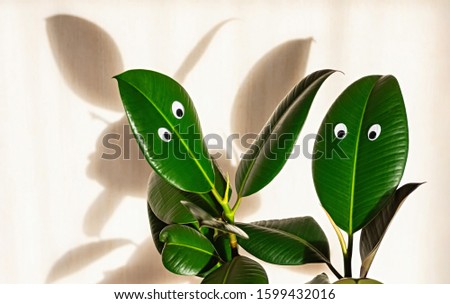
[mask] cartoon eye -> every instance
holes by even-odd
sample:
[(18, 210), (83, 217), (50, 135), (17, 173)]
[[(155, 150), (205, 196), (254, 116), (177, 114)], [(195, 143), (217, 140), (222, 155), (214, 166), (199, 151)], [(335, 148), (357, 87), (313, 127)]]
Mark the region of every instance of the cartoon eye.
[(172, 104), (172, 110), (173, 114), (177, 119), (181, 119), (184, 115), (184, 106), (178, 101), (174, 101)]
[(345, 124), (343, 123), (339, 123), (335, 126), (334, 131), (336, 138), (341, 139), (345, 138), (345, 137), (347, 134), (347, 128)]
[(159, 128), (158, 130), (158, 134), (161, 139), (166, 142), (167, 142), (171, 141), (172, 137), (172, 135), (170, 131), (165, 128)]
[(368, 138), (371, 142), (372, 141), (376, 140), (379, 136), (381, 132), (381, 126), (379, 124), (375, 124), (371, 126), (368, 132)]

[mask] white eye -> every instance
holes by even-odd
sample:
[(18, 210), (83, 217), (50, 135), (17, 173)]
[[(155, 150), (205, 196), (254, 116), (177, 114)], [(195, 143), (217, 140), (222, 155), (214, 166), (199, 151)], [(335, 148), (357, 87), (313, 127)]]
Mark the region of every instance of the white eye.
[(167, 142), (171, 141), (172, 137), (172, 135), (170, 131), (165, 128), (159, 128), (158, 130), (158, 134), (161, 139), (166, 142)]
[(375, 124), (371, 126), (368, 132), (368, 138), (371, 142), (372, 141), (376, 140), (379, 136), (381, 132), (381, 126), (379, 124)]
[(345, 137), (347, 134), (347, 128), (345, 124), (343, 123), (339, 123), (335, 126), (334, 131), (336, 138), (341, 139), (345, 138)]
[(172, 104), (172, 110), (173, 114), (177, 119), (181, 119), (184, 115), (184, 106), (178, 101), (174, 101)]

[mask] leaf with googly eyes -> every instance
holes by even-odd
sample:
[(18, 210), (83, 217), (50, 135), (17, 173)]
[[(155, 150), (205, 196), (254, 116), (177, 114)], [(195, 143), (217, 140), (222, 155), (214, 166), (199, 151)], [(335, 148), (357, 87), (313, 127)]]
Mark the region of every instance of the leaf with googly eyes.
[(118, 82), (121, 97), (130, 125), (142, 151), (148, 162), (157, 173), (171, 184), (181, 190), (190, 192), (203, 193), (210, 191), (213, 187), (215, 178), (213, 165), (204, 143), (201, 129), (197, 114), (191, 99), (183, 87), (170, 77), (153, 71), (143, 70), (129, 70), (115, 77)]
[(335, 224), (351, 235), (366, 225), (384, 206), (386, 200), (397, 188), (405, 168), (408, 150), (408, 129), (407, 118), (403, 99), (399, 85), (395, 77), (374, 75), (362, 78), (349, 86), (336, 100), (326, 115), (320, 128), (314, 148), (313, 173), (315, 187), (321, 203), (333, 220)]

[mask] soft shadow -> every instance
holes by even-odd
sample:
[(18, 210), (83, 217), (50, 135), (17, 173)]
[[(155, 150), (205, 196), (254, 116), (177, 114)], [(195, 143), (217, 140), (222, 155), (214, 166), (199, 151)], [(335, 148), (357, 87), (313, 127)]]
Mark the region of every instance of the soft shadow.
[(141, 243), (124, 266), (109, 272), (106, 272), (103, 280), (98, 283), (105, 284), (162, 284), (169, 283), (173, 284), (182, 283), (197, 283), (201, 280), (198, 278), (182, 276), (171, 273), (164, 268), (159, 254), (156, 249), (151, 236)]
[(109, 35), (102, 29), (93, 23), (84, 19), (70, 15), (55, 15), (46, 19), (46, 28), (50, 46), (59, 69), (66, 82), (75, 93), (88, 102), (104, 108), (119, 111), (123, 110), (117, 90), (116, 85), (111, 77), (123, 71), (123, 65), (121, 56), (117, 46)]
[(92, 263), (116, 249), (133, 243), (129, 240), (125, 239), (111, 239), (91, 243), (79, 246), (65, 253), (52, 267), (46, 279), (46, 283), (51, 283), (70, 275), (88, 266)]
[(280, 101), (285, 97), (292, 87), (296, 84), (304, 77), (311, 44), (313, 40), (311, 37), (305, 39), (291, 40), (276, 47), (263, 56), (252, 68), (241, 85), (236, 96), (232, 111), (231, 126), (233, 132), (241, 135), (246, 134), (258, 134)]
[(203, 36), (200, 41), (198, 41), (196, 45), (185, 59), (179, 68), (174, 75), (174, 79), (181, 83), (185, 81), (186, 77), (195, 66), (201, 58), (207, 49), (210, 44), (212, 40), (220, 29), (227, 23), (236, 19), (228, 19), (219, 23)]
[(119, 121), (109, 124), (102, 133), (97, 141), (95, 152), (88, 157), (90, 161), (86, 171), (87, 175), (101, 184), (104, 188), (89, 208), (84, 219), (83, 228), (86, 235), (93, 236), (98, 236), (125, 196), (145, 197), (148, 177), (152, 170), (143, 156), (128, 124), (127, 118), (124, 115)]

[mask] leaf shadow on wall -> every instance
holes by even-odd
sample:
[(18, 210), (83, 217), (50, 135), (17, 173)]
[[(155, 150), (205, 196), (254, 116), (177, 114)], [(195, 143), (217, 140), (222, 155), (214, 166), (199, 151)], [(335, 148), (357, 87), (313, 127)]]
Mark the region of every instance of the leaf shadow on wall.
[(238, 90), (233, 106), (231, 124), (232, 132), (240, 135), (249, 134), (258, 134), (278, 104), (287, 94), (305, 75), (306, 68), (310, 49), (313, 38), (306, 38), (287, 41), (279, 45), (268, 52), (260, 59), (256, 62), (249, 72)]
[[(119, 49), (108, 33), (90, 21), (71, 15), (57, 15), (47, 18), (46, 28), (51, 48), (60, 71), (68, 86), (85, 101), (105, 109), (122, 112), (123, 108), (113, 76), (123, 71), (123, 65)], [(83, 227), (84, 232), (89, 236), (99, 236), (103, 228), (114, 213), (119, 204), (126, 195), (145, 197), (146, 182), (151, 170), (142, 156), (136, 144), (130, 129), (125, 115), (116, 122), (106, 122), (107, 126), (97, 141), (95, 152), (89, 158), (90, 162), (87, 169), (87, 175), (101, 184), (105, 188), (90, 206), (85, 216)]]

